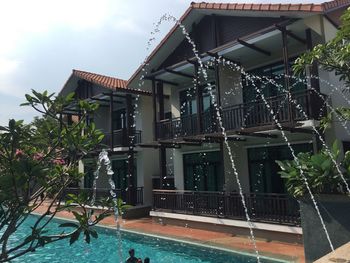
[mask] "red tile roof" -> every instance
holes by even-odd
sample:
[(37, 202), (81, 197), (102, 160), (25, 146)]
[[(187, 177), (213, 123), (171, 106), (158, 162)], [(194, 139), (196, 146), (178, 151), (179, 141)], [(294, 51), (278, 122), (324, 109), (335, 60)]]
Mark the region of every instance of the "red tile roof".
[(113, 77), (111, 77), (94, 73), (78, 70), (73, 69), (73, 71), (72, 75), (76, 76), (80, 78), (98, 85), (114, 90), (126, 90), (130, 92), (130, 93), (151, 94), (148, 92), (139, 90), (127, 87), (127, 81)]
[(219, 10), (252, 11), (274, 11), (279, 12), (283, 11), (283, 12), (287, 11), (296, 12), (325, 12), (331, 9), (338, 8), (350, 4), (350, 0), (336, 0), (317, 4), (281, 4), (283, 3), (277, 4), (263, 4), (241, 3), (224, 4), (214, 3), (210, 3), (202, 2), (198, 3), (192, 2), (191, 4), (191, 8), (196, 9), (212, 9)]
[[(213, 3), (199, 2), (201, 3), (192, 2), (190, 6), (181, 17), (179, 20), (181, 24), (190, 14), (192, 10), (200, 10), (204, 9), (219, 10), (244, 11), (265, 12), (298, 12), (321, 13), (325, 13), (334, 9), (342, 8), (342, 7), (350, 5), (350, 0), (333, 0), (331, 1), (318, 4), (286, 4), (282, 3), (278, 4), (262, 4), (240, 3)], [(147, 64), (164, 44), (176, 30), (178, 28), (178, 24), (176, 24), (161, 41), (147, 58), (145, 64)], [(128, 80), (127, 85), (137, 76), (142, 69), (144, 65), (143, 63), (134, 73)]]
[(126, 88), (126, 85), (127, 81), (125, 80), (120, 79), (103, 75), (73, 69), (73, 75), (85, 80), (107, 88), (114, 89)]

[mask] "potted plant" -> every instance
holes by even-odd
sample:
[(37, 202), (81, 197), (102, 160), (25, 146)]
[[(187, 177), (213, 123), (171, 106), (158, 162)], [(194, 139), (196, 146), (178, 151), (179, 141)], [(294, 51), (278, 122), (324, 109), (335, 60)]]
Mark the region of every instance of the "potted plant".
[[(350, 197), (346, 190), (345, 184), (343, 178), (349, 183), (350, 173), (350, 151), (344, 154), (344, 158), (340, 158), (340, 151), (336, 141), (331, 149), (324, 148), (319, 152), (314, 154), (310, 153), (300, 153), (297, 155), (298, 161), (292, 160), (276, 161), (281, 169), (280, 174), (285, 180), (287, 191), (298, 200), (300, 204), (301, 222), (303, 233), (305, 256), (307, 262), (312, 262), (320, 258), (324, 255), (332, 251), (321, 221), (303, 177), (305, 175), (309, 187), (314, 197), (328, 233), (334, 249), (350, 241)], [(335, 160), (338, 164), (338, 167), (334, 164)], [(301, 174), (301, 168), (303, 175)]]

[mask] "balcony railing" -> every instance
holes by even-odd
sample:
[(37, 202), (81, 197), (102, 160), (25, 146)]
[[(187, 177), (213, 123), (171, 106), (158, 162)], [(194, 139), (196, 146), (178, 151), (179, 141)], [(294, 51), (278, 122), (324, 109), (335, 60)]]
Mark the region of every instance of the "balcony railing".
[[(105, 133), (105, 137), (103, 139), (101, 143), (104, 146), (112, 147), (112, 135), (113, 137), (113, 147), (111, 148), (118, 147), (127, 147), (128, 145), (129, 140), (127, 132), (127, 129), (123, 128), (125, 129), (115, 130), (112, 134), (110, 133)], [(134, 137), (133, 142), (134, 144), (141, 143), (141, 131), (139, 130), (135, 130), (134, 133)]]
[[(283, 124), (288, 124), (295, 125), (295, 122), (310, 119), (318, 120), (326, 114), (326, 109), (324, 101), (326, 96), (322, 94), (317, 94), (312, 89), (298, 92), (292, 94), (290, 99), (287, 94), (283, 94), (273, 97), (266, 98), (266, 101), (270, 108), (266, 105), (265, 101), (261, 100), (245, 103), (223, 108), (221, 112), (222, 123), (226, 130), (239, 130), (243, 128), (250, 128), (262, 126), (270, 126), (275, 124), (271, 111), (271, 108), (275, 114), (278, 121)], [(157, 139), (168, 139), (203, 134), (208, 134), (218, 132), (220, 126), (217, 120), (217, 113), (215, 109), (210, 109), (202, 113), (201, 118), (201, 130), (198, 129), (197, 118), (197, 114), (179, 118), (166, 120), (157, 123)], [(304, 113), (308, 117), (306, 119)]]
[[(91, 198), (93, 194), (93, 189), (91, 188), (66, 188), (63, 195), (64, 197), (68, 194), (73, 194), (77, 195), (82, 192), (86, 192)], [(100, 199), (101, 198), (111, 197), (110, 190), (111, 189), (103, 188), (97, 188), (96, 191), (96, 200)], [(143, 187), (136, 187), (135, 190), (136, 190), (134, 194), (136, 195), (136, 205), (142, 205), (143, 203)], [(123, 201), (127, 201), (127, 193), (125, 190), (117, 189), (115, 191), (117, 198), (121, 198)]]
[[(190, 214), (195, 215), (234, 219), (242, 220), (246, 220), (244, 209), (242, 203), (241, 197), (238, 193), (220, 192), (179, 191), (177, 190), (153, 190), (153, 206), (154, 210), (169, 211), (175, 213)], [(262, 194), (243, 194), (249, 215), (252, 221), (273, 223), (287, 225), (300, 225), (299, 204), (295, 199), (285, 194)]]

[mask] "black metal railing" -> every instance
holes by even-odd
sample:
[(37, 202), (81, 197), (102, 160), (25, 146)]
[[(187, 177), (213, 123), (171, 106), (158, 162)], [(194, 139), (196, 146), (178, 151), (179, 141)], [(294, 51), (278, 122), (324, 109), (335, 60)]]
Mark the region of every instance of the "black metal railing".
[[(178, 213), (207, 216), (242, 220), (246, 220), (246, 216), (244, 210), (241, 197), (238, 193), (228, 192), (209, 192), (189, 191), (167, 190), (153, 190), (153, 210), (169, 211), (174, 213)], [(244, 194), (244, 198), (251, 221), (274, 223), (286, 225), (300, 225), (300, 221), (299, 204), (295, 199), (286, 194), (272, 194), (268, 193), (258, 194)]]
[[(129, 142), (128, 134), (126, 128), (125, 128), (118, 130), (114, 130), (113, 133), (104, 133), (105, 137), (103, 139), (101, 143), (101, 145), (114, 148), (115, 147), (127, 147)], [(134, 133), (133, 143), (136, 144), (141, 143), (141, 131), (139, 130), (135, 130)], [(113, 146), (112, 143), (112, 135), (113, 137)]]
[[(91, 188), (66, 188), (63, 194), (63, 198), (64, 200), (66, 195), (67, 197), (67, 194), (73, 194), (77, 195), (82, 192), (86, 192), (88, 195), (92, 197), (93, 193), (93, 189)], [(97, 188), (96, 191), (96, 200), (103, 198), (109, 197), (111, 196), (110, 189), (104, 188)], [(143, 203), (143, 187), (136, 187), (134, 193), (136, 197), (134, 200), (136, 201), (136, 205), (142, 205)], [(115, 191), (117, 198), (121, 198), (123, 201), (127, 202), (127, 192), (126, 190), (116, 189)]]
[(192, 115), (166, 120), (161, 121), (157, 123), (157, 131), (156, 129), (157, 138), (161, 139), (165, 139), (183, 137), (190, 136), (198, 134), (197, 118), (197, 114)]
[[(246, 103), (225, 107), (220, 112), (223, 125), (227, 131), (240, 130), (243, 128), (250, 128), (262, 126), (268, 126), (275, 125), (271, 110), (275, 113), (277, 120), (282, 124), (295, 125), (295, 122), (310, 119), (318, 120), (327, 114), (325, 101), (326, 96), (322, 94), (318, 94), (312, 90), (305, 90), (293, 93), (289, 97), (287, 93), (272, 97), (267, 97), (266, 102), (263, 100), (258, 100)], [(180, 137), (190, 136), (200, 134), (208, 134), (218, 132), (220, 127), (217, 119), (217, 113), (214, 108), (210, 108), (201, 114), (201, 129), (198, 129), (197, 114), (188, 116), (165, 120), (157, 123), (157, 139), (170, 139)]]

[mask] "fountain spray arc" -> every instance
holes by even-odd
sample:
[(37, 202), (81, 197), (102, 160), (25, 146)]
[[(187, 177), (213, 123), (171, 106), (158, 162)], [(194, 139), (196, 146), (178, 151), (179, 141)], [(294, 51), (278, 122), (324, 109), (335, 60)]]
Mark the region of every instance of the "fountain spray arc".
[(123, 263), (122, 248), (122, 240), (120, 228), (120, 218), (121, 216), (118, 205), (118, 200), (117, 195), (115, 191), (116, 190), (114, 181), (113, 181), (112, 177), (114, 173), (112, 169), (111, 162), (108, 156), (108, 153), (104, 148), (99, 154), (97, 162), (97, 168), (95, 172), (94, 171), (93, 190), (92, 198), (90, 203), (91, 207), (95, 205), (96, 198), (97, 182), (98, 178), (99, 179), (101, 169), (104, 165), (108, 179), (108, 181), (110, 185), (110, 194), (112, 198), (113, 204), (113, 208), (114, 216), (116, 224), (116, 231), (118, 243), (117, 248), (119, 260), (120, 263)]

